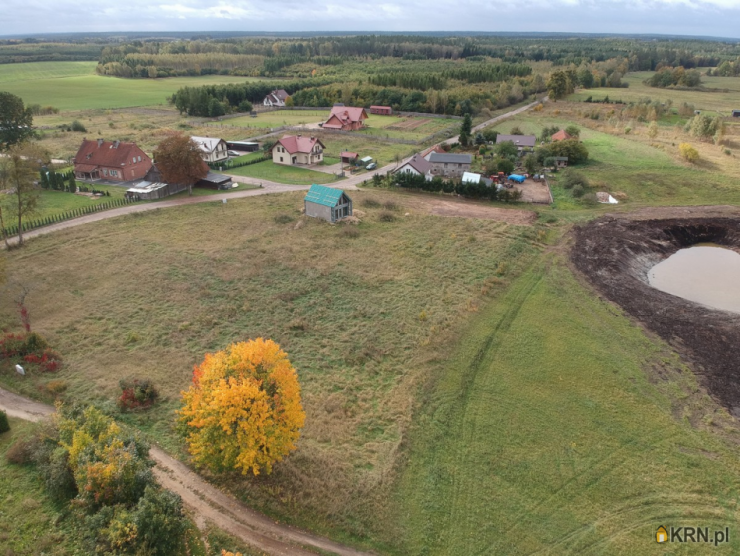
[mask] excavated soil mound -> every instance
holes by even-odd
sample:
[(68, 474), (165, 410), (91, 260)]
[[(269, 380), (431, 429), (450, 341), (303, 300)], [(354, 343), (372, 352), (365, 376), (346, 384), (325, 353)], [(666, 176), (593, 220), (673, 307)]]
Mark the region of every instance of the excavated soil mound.
[(736, 417), (740, 415), (740, 315), (708, 308), (652, 288), (648, 281), (648, 270), (680, 249), (699, 243), (714, 243), (740, 252), (740, 213), (735, 209), (719, 207), (703, 209), (654, 209), (633, 215), (616, 217), (607, 216), (575, 229), (575, 243), (571, 253), (573, 263), (605, 297), (621, 306), (627, 312), (676, 348), (690, 363), (709, 392)]

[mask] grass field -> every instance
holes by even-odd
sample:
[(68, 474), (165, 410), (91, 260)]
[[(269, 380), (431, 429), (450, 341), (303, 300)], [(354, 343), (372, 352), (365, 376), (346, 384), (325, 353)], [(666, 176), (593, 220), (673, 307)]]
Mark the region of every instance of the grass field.
[(59, 191), (45, 190), (40, 190), (40, 200), (37, 213), (31, 219), (45, 218), (71, 210), (104, 203), (117, 199), (123, 198), (127, 188), (114, 186), (94, 185), (95, 189), (109, 191), (111, 197), (101, 197), (97, 199), (93, 199), (89, 197)]
[(718, 549), (694, 546), (691, 552), (731, 554), (740, 550), (737, 527), (737, 475), (740, 470), (737, 445), (716, 432), (730, 427), (732, 440), (739, 436), (729, 416), (700, 391), (692, 374), (664, 347), (652, 341), (611, 306), (596, 299), (574, 279), (561, 255), (547, 255), (521, 276), (500, 298), (475, 317), (449, 362), (444, 366), (411, 435), (409, 461), (398, 493), (399, 511), (409, 542), (400, 552), (408, 554), (659, 554), (654, 535), (659, 526), (703, 525), (721, 529), (729, 525), (733, 542)]
[[(374, 115), (370, 115), (365, 122), (368, 127), (358, 132), (362, 134), (371, 135), (381, 137), (405, 139), (412, 140), (419, 140), (449, 128), (459, 128), (459, 121), (457, 120), (439, 118), (405, 117)], [(421, 125), (416, 126), (415, 124), (425, 120)]]
[(621, 88), (617, 89), (605, 88), (582, 90), (568, 97), (569, 100), (579, 101), (591, 96), (595, 99), (603, 99), (607, 94), (611, 100), (622, 100), (626, 102), (632, 102), (647, 98), (663, 101), (671, 99), (675, 108), (685, 102), (694, 105), (696, 109), (713, 113), (719, 113), (725, 116), (729, 116), (733, 109), (740, 109), (740, 77), (702, 77), (702, 86), (711, 89), (722, 89), (727, 91), (707, 92), (701, 91), (666, 89), (651, 87), (644, 84), (645, 80), (653, 75), (653, 72), (634, 72), (626, 75), (623, 81), (629, 84), (629, 88)]
[(0, 88), (21, 97), (26, 105), (36, 103), (46, 106), (50, 105), (63, 110), (101, 109), (161, 105), (165, 105), (167, 97), (182, 87), (226, 83), (243, 83), (251, 78), (232, 76), (212, 76), (162, 79), (125, 79), (95, 75), (96, 62), (38, 62), (34, 63), (8, 64), (0, 65)]
[[(415, 391), (430, 364), (430, 348), (443, 344), (450, 333), (506, 281), (508, 275), (537, 248), (535, 230), (490, 221), (432, 217), (412, 209), (406, 196), (384, 193), (353, 192), (355, 206), (366, 213), (355, 238), (345, 228), (309, 219), (303, 228), (274, 222), (281, 213), (298, 219), (304, 193), (278, 195), (155, 211), (142, 216), (128, 216), (32, 239), (25, 249), (9, 253), (9, 283), (33, 283), (33, 293), (27, 297), (33, 328), (48, 337), (65, 358), (65, 368), (54, 376), (29, 376), (20, 380), (7, 368), (0, 373), (1, 383), (30, 395), (41, 396), (49, 379), (68, 382), (67, 398), (99, 403), (114, 411), (119, 378), (134, 375), (147, 376), (156, 382), (164, 400), (153, 411), (121, 415), (123, 420), (141, 427), (176, 455), (183, 452), (172, 426), (180, 392), (191, 379), (192, 367), (204, 354), (235, 341), (260, 336), (273, 338), (286, 349), (299, 372), (308, 419), (297, 452), (276, 468), (272, 477), (253, 480), (228, 476), (223, 487), (275, 516), (376, 545), (394, 544), (387, 502), (404, 433), (411, 417)], [(396, 201), (395, 222), (378, 221), (382, 208), (363, 208), (363, 199), (370, 196)], [(0, 302), (0, 324), (16, 322), (16, 308), (4, 296)]]
[(32, 425), (23, 421), (10, 418), (11, 431), (0, 434), (0, 498), (2, 502), (2, 509), (0, 513), (0, 553), (9, 555), (44, 554), (51, 556), (73, 554), (74, 542), (63, 528), (57, 525), (56, 519), (61, 511), (47, 495), (34, 469), (26, 466), (20, 466), (8, 463), (5, 456), (7, 450), (15, 440), (31, 433)]
[(279, 110), (275, 111), (258, 113), (256, 117), (246, 116), (235, 118), (230, 118), (223, 120), (224, 124), (235, 126), (239, 126), (255, 128), (275, 128), (285, 126), (295, 126), (307, 124), (313, 124), (325, 121), (328, 117), (329, 113), (329, 108), (321, 110)]
[(338, 179), (332, 174), (312, 170), (300, 167), (276, 164), (271, 160), (227, 170), (229, 174), (262, 179), (279, 183), (295, 185), (309, 185), (313, 183), (317, 183), (322, 184), (334, 182)]

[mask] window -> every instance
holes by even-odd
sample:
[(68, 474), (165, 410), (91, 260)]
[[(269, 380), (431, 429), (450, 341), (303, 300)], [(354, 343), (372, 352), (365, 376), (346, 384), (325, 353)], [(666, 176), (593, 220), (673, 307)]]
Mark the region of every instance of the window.
[(106, 177), (108, 175), (108, 171), (107, 169), (103, 169), (103, 173)]
[(141, 162), (141, 156), (138, 156), (138, 162)]
[(280, 162), (283, 162), (283, 157), (280, 157)]

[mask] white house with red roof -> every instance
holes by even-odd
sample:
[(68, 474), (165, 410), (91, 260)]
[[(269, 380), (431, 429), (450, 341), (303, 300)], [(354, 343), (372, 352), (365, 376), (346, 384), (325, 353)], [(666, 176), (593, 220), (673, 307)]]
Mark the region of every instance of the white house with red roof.
[(292, 135), (283, 137), (274, 144), (271, 150), (274, 163), (286, 165), (308, 165), (317, 164), (323, 161), (323, 151), (325, 147), (321, 141), (315, 137), (305, 137), (301, 135)]
[(86, 179), (90, 180), (101, 179), (124, 182), (143, 178), (152, 167), (152, 160), (134, 143), (116, 141), (92, 140), (84, 140), (73, 160), (75, 177), (79, 179)]
[(351, 131), (361, 129), (364, 125), (364, 121), (368, 116), (364, 108), (360, 107), (333, 106), (330, 116), (322, 126), (325, 129)]

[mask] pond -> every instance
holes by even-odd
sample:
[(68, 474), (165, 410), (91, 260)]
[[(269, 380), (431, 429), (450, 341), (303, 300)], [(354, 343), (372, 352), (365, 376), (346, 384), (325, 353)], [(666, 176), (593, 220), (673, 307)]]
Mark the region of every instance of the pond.
[(700, 244), (679, 251), (653, 267), (647, 274), (651, 286), (661, 291), (716, 309), (740, 313), (740, 255), (736, 252), (717, 245), (707, 244)]

